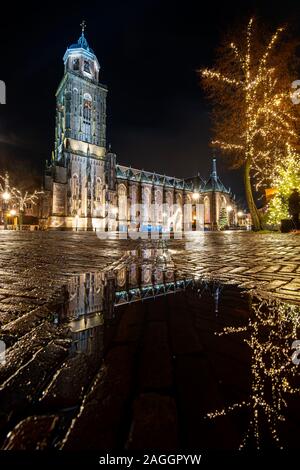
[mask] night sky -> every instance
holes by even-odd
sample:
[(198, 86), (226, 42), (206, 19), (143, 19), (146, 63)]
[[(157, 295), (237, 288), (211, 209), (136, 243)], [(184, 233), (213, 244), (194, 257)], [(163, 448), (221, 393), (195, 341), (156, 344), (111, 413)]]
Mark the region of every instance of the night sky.
[[(206, 178), (210, 171), (212, 151), (209, 147), (211, 125), (209, 116), (210, 106), (200, 88), (196, 70), (213, 64), (214, 53), (224, 32), (239, 21), (245, 22), (254, 13), (273, 26), (287, 22), (300, 25), (300, 1), (283, 0), (277, 5), (272, 1), (208, 2), (187, 0), (180, 2), (166, 0), (106, 1), (87, 1), (77, 4), (70, 2), (46, 2), (19, 4), (12, 2), (5, 14), (1, 14), (1, 66), (0, 78), (6, 82), (7, 92), (7, 104), (0, 107), (0, 173), (5, 167), (17, 174), (39, 177), (42, 173), (45, 160), (50, 157), (54, 139), (55, 111), (55, 91), (63, 75), (63, 56), (67, 46), (77, 41), (81, 33), (80, 24), (83, 18), (87, 22), (86, 37), (90, 46), (95, 52), (101, 65), (100, 80), (109, 87), (107, 124), (108, 128), (107, 143), (111, 143), (119, 163), (179, 177), (189, 177), (199, 172)], [(232, 188), (239, 198), (243, 196), (241, 174), (237, 171), (229, 171), (224, 161), (217, 155), (219, 172), (224, 183)]]

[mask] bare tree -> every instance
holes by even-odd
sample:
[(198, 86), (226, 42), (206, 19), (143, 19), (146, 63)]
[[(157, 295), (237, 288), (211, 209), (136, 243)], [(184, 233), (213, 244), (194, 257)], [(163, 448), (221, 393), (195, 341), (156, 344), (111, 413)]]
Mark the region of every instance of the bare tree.
[(28, 206), (28, 204), (36, 205), (38, 201), (40, 193), (41, 194), (43, 194), (43, 191), (39, 191), (35, 190), (32, 194), (27, 191), (22, 191), (18, 189), (14, 188), (12, 188), (13, 199), (17, 201), (17, 203), (19, 211), (19, 221), (20, 229), (22, 229), (23, 220), (23, 216), (25, 211)]

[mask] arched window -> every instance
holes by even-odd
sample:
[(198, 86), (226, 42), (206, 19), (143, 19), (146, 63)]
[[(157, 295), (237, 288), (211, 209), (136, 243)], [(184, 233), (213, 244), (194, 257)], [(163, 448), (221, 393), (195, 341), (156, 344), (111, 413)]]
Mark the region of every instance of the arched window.
[(210, 201), (208, 196), (207, 195), (204, 199), (204, 223), (209, 223), (211, 222), (210, 217)]
[(79, 196), (79, 186), (78, 175), (76, 174), (74, 174), (72, 178), (72, 199), (74, 200), (78, 200)]
[(92, 103), (92, 99), (90, 95), (91, 94), (85, 93), (83, 99), (83, 119), (86, 121), (90, 122), (91, 118)]
[(126, 268), (125, 268), (118, 270), (117, 277), (117, 281), (118, 287), (124, 287), (124, 286), (126, 282), (127, 271)]
[(118, 202), (119, 216), (119, 220), (122, 221), (126, 221), (127, 219), (127, 189), (125, 185), (121, 184), (118, 187)]
[(83, 97), (83, 127), (84, 139), (86, 140), (90, 140), (91, 138), (91, 127), (92, 107), (92, 98), (90, 94), (86, 93), (85, 93)]
[(189, 230), (193, 229), (191, 227), (191, 224), (193, 219), (193, 215), (192, 196), (189, 194), (187, 194), (184, 206), (184, 216), (185, 230), (189, 231)]
[(78, 99), (79, 97), (78, 90), (75, 86), (73, 89), (73, 99), (75, 107), (76, 109), (78, 105)]
[(96, 184), (96, 200), (99, 202), (101, 202), (102, 190), (102, 182), (100, 177), (97, 177)]
[(162, 190), (157, 188), (156, 187), (154, 194), (155, 209), (153, 214), (154, 218), (153, 222), (160, 223), (158, 222), (162, 222), (163, 204), (163, 197)]
[(147, 223), (150, 221), (151, 197), (151, 189), (148, 187), (143, 187), (142, 190), (142, 219), (143, 223)]

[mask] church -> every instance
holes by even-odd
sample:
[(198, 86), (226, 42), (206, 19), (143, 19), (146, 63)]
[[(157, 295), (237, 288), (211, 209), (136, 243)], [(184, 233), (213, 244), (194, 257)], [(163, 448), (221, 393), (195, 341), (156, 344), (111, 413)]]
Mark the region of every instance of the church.
[(63, 57), (64, 67), (64, 74), (56, 93), (56, 111), (55, 142), (51, 160), (46, 166), (41, 221), (44, 228), (57, 229), (116, 231), (174, 231), (202, 229), (217, 230), (220, 226), (220, 218), (227, 218), (227, 225), (237, 224), (237, 210), (234, 196), (222, 183), (217, 173), (216, 160), (212, 159), (212, 169), (210, 177), (206, 180), (202, 179), (199, 174), (192, 178), (177, 178), (137, 169), (119, 164), (116, 156), (106, 145), (106, 109), (107, 87), (99, 82), (100, 65), (94, 52), (90, 47), (85, 36), (85, 26), (83, 22), (81, 35), (77, 42), (68, 47)]

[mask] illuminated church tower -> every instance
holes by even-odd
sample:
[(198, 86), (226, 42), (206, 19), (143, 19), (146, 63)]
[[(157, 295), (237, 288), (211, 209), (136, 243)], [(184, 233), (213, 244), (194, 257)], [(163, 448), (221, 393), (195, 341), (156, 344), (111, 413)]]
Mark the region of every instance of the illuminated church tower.
[(93, 226), (101, 226), (101, 221), (104, 217), (106, 193), (106, 183), (105, 173), (108, 161), (112, 157), (106, 155), (106, 102), (107, 88), (99, 82), (99, 76), (100, 66), (96, 56), (89, 46), (84, 34), (85, 26), (83, 21), (81, 35), (77, 42), (68, 47), (63, 58), (64, 64), (64, 75), (56, 94), (56, 118), (55, 147), (51, 165), (47, 170), (46, 181), (46, 189), (51, 187), (51, 194), (49, 203), (50, 217), (49, 226), (55, 228), (78, 228), (87, 229)]
[[(56, 117), (55, 144), (51, 162), (46, 168), (44, 186), (44, 193), (42, 198), (40, 223), (44, 228), (83, 230), (91, 229), (129, 231), (149, 231), (149, 227), (155, 231), (180, 231), (185, 223), (187, 227), (198, 226), (211, 230), (220, 229), (220, 213), (226, 212), (229, 226), (236, 222), (236, 205), (230, 190), (226, 189), (217, 176), (215, 159), (211, 177), (205, 182), (199, 176), (185, 179), (172, 177), (117, 164), (116, 155), (106, 150), (106, 104), (107, 88), (99, 82), (100, 66), (96, 56), (85, 38), (85, 25), (83, 21), (81, 35), (77, 42), (68, 47), (64, 55), (64, 75), (56, 93)], [(203, 208), (197, 212), (196, 202)], [(152, 211), (153, 203), (158, 210)], [(139, 210), (142, 203), (143, 211)]]

